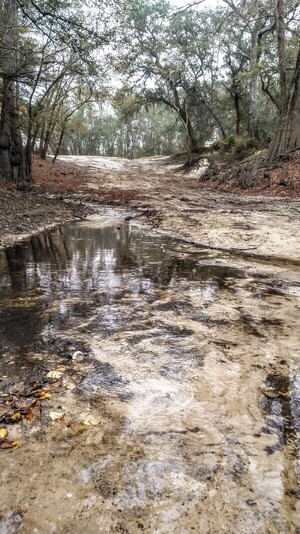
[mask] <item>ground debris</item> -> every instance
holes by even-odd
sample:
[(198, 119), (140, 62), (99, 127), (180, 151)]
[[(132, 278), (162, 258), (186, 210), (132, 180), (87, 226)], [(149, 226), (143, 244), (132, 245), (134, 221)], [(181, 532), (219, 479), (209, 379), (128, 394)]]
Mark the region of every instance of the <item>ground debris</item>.
[(7, 439), (8, 431), (5, 425), (12, 425), (21, 422), (26, 422), (30, 425), (36, 419), (40, 417), (41, 406), (41, 402), (51, 397), (50, 393), (58, 393), (65, 390), (61, 377), (57, 380), (51, 380), (51, 378), (45, 378), (39, 382), (36, 381), (22, 387), (14, 385), (7, 392), (3, 394), (0, 403), (0, 450), (18, 448), (19, 444), (17, 441), (11, 441)]

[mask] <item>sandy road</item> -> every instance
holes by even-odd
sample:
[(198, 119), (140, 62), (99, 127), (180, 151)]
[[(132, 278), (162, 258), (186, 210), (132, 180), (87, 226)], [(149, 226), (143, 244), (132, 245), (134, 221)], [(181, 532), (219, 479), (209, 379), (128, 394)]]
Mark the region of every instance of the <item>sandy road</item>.
[[(19, 440), (20, 448), (0, 452), (0, 532), (7, 534), (95, 534), (99, 532), (106, 534), (242, 534), (297, 534), (299, 523), (299, 427), (300, 371), (299, 348), (300, 297), (299, 238), (299, 202), (219, 194), (200, 189), (196, 178), (183, 175), (159, 157), (135, 162), (85, 159), (73, 191), (68, 184), (68, 172), (72, 171), (68, 157), (68, 167), (56, 167), (55, 187), (64, 186), (63, 192), (38, 187), (31, 192), (9, 191), (1, 207), (3, 235), (9, 244), (41, 228), (76, 217), (94, 217), (52, 232), (0, 253), (1, 286), (0, 389), (6, 395), (33, 380), (42, 380), (50, 368), (61, 371), (64, 387), (43, 402), (41, 411), (36, 413), (32, 423), (8, 425), (9, 437)], [(219, 249), (241, 249), (252, 256), (199, 247), (200, 242)], [(87, 357), (82, 361), (69, 359), (75, 349), (83, 350)], [(19, 208), (11, 220), (8, 199)], [(61, 421), (51, 420), (52, 413), (63, 413)], [(130, 225), (121, 221), (127, 213), (133, 217)], [(95, 426), (84, 426), (85, 419), (95, 421)], [(103, 198), (109, 200), (111, 208), (103, 208)], [(170, 234), (183, 239), (169, 240)]]
[[(171, 235), (214, 247), (235, 248), (251, 252), (251, 254), (276, 256), (300, 260), (300, 201), (274, 198), (240, 196), (226, 193), (213, 192), (200, 186), (196, 175), (189, 176), (180, 172), (178, 165), (169, 165), (169, 158), (145, 158), (134, 161), (112, 158), (67, 156), (59, 159), (88, 167), (87, 178), (83, 188), (99, 192), (113, 190), (122, 194), (128, 192), (128, 206), (141, 211), (152, 211), (147, 218), (148, 224)], [(134, 199), (130, 199), (130, 191), (134, 192)]]

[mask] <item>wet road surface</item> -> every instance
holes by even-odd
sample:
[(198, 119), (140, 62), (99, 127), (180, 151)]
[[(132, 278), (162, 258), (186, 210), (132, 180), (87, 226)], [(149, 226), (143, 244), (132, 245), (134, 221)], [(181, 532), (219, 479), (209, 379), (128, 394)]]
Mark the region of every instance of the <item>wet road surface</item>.
[[(61, 369), (67, 389), (44, 404), (42, 417), (31, 425), (15, 426), (12, 431), (20, 441), (20, 449), (0, 452), (2, 483), (0, 489), (0, 532), (49, 533), (192, 533), (297, 533), (300, 522), (299, 496), (300, 366), (299, 338), (300, 300), (300, 267), (284, 262), (275, 266), (269, 262), (225, 256), (220, 252), (196, 249), (172, 239), (147, 234), (127, 224), (95, 220), (68, 224), (0, 252), (0, 347), (1, 353), (0, 388), (38, 378), (50, 369)], [(71, 433), (69, 428), (50, 419), (49, 411), (61, 409), (69, 420), (79, 425), (88, 417), (99, 423), (83, 433)], [(71, 358), (77, 349), (85, 356), (79, 362)]]

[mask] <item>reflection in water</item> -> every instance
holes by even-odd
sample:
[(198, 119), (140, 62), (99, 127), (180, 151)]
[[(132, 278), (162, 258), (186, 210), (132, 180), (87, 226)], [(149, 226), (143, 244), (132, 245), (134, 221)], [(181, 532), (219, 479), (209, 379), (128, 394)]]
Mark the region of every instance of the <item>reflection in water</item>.
[[(275, 442), (265, 448), (270, 455), (285, 448), (285, 457), (289, 457), (286, 476), (285, 479), (287, 482), (285, 490), (286, 495), (300, 498), (300, 473), (299, 469), (300, 445), (299, 439), (300, 423), (300, 381), (299, 372), (293, 376), (269, 374), (266, 379), (265, 384), (267, 389), (265, 395), (262, 400), (262, 405), (266, 418), (267, 427), (262, 430), (275, 436)], [(290, 462), (294, 463), (294, 469), (290, 471)]]
[[(153, 295), (155, 289), (175, 285), (179, 279), (196, 280), (202, 282), (205, 289), (213, 292), (222, 287), (229, 277), (240, 277), (241, 273), (235, 269), (213, 265), (198, 265), (196, 261), (174, 257), (170, 252), (176, 243), (171, 240), (148, 236), (132, 230), (127, 224), (117, 228), (115, 226), (91, 227), (78, 223), (65, 226), (33, 237), (21, 245), (14, 246), (1, 253), (0, 260), (1, 285), (0, 292), (1, 347), (3, 351), (9, 345), (24, 351), (46, 327), (71, 325), (76, 316), (87, 317), (92, 315), (93, 308), (101, 305), (104, 312), (98, 321), (99, 327), (108, 331), (117, 329), (122, 319), (118, 311), (118, 301), (125, 291), (130, 295), (144, 294)], [(55, 313), (51, 312), (55, 302)]]
[[(179, 534), (193, 532), (213, 533), (295, 532), (298, 520), (299, 479), (300, 379), (295, 363), (300, 339), (289, 330), (299, 323), (297, 281), (274, 293), (273, 287), (280, 282), (269, 278), (267, 269), (259, 274), (217, 263), (220, 259), (208, 251), (198, 251), (191, 257), (176, 250), (179, 246), (175, 240), (146, 235), (126, 225), (105, 226), (89, 221), (65, 226), (33, 237), (24, 243), (0, 252), (0, 374), (10, 374), (15, 381), (35, 375), (35, 365), (44, 370), (60, 365), (66, 379), (73, 379), (76, 390), (66, 391), (60, 401), (71, 419), (77, 422), (91, 415), (102, 422), (93, 434), (87, 432), (61, 438), (62, 427), (48, 426), (43, 459), (34, 466), (35, 474), (28, 480), (26, 469), (17, 469), (25, 478), (24, 486), (35, 484), (42, 517), (49, 504), (47, 494), (39, 484), (38, 468), (52, 463), (47, 473), (58, 517), (64, 517), (66, 507), (63, 494), (57, 493), (57, 481), (66, 477), (56, 467), (69, 461), (70, 495), (76, 487), (79, 500), (74, 499), (72, 513), (82, 510), (84, 526), (51, 526), (52, 530), (78, 533), (99, 516), (104, 533), (140, 531)], [(85, 498), (93, 502), (93, 515), (78, 506)], [(70, 357), (75, 350), (81, 350), (87, 358), (77, 364)], [(70, 450), (55, 463), (60, 440)], [(93, 523), (89, 532), (99, 532), (99, 524)]]

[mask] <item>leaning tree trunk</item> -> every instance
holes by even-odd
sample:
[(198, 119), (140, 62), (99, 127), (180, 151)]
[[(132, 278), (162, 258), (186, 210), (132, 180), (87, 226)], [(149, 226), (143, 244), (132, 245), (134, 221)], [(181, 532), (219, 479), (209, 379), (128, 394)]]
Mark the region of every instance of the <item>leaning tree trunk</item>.
[(300, 49), (299, 47), (298, 55), (293, 78), (287, 107), (283, 111), (280, 118), (275, 135), (271, 143), (267, 157), (268, 162), (284, 154), (288, 154), (294, 150), (300, 148)]
[(198, 151), (198, 144), (191, 121), (186, 111), (182, 109), (179, 109), (179, 116), (185, 128), (187, 142), (188, 150), (191, 154)]
[(1, 59), (2, 75), (2, 102), (0, 120), (0, 183), (13, 182), (17, 182), (31, 179), (31, 173), (27, 164), (19, 125), (18, 102), (16, 92), (15, 72), (18, 43), (17, 6), (16, 0), (4, 0), (2, 16), (2, 24), (4, 29), (4, 34), (2, 38), (5, 46)]
[(198, 148), (198, 142), (195, 135), (194, 131), (193, 126), (190, 119), (187, 108), (187, 102), (185, 98), (184, 101), (181, 105), (180, 101), (180, 97), (176, 86), (171, 80), (170, 84), (170, 88), (173, 93), (175, 105), (171, 103), (171, 106), (177, 113), (185, 129), (187, 142), (187, 148), (189, 153), (197, 152)]

